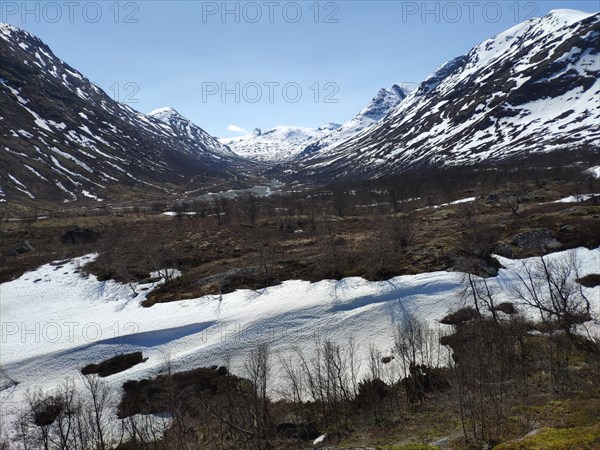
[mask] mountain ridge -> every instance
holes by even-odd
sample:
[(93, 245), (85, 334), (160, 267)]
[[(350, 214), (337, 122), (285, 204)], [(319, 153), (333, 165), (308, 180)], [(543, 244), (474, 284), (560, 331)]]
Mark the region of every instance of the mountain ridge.
[(8, 24), (0, 23), (0, 101), (2, 105), (0, 128), (2, 143), (0, 154), (0, 201), (52, 202), (99, 201), (106, 198), (129, 197), (132, 190), (142, 196), (168, 194), (198, 177), (228, 178), (228, 167), (244, 162), (199, 127), (189, 127), (196, 135), (184, 135), (158, 119), (145, 115), (122, 103), (117, 102), (75, 69), (54, 55), (49, 47), (30, 33)]
[(236, 179), (258, 160), (257, 168), (273, 162), (289, 181), (376, 177), (423, 167), (504, 163), (542, 154), (558, 154), (574, 164), (588, 157), (598, 162), (600, 131), (600, 13), (590, 14), (563, 8), (516, 25), (474, 46), (468, 53), (448, 60), (410, 92), (398, 85), (380, 89), (372, 100), (353, 118), (341, 125), (329, 123), (317, 128), (282, 126), (263, 131), (258, 128), (243, 137), (217, 139), (170, 107), (162, 107), (145, 115), (122, 103), (118, 103), (79, 72), (54, 55), (46, 44), (25, 30), (0, 22), (0, 134), (3, 140), (0, 150), (0, 204), (12, 200), (60, 202), (95, 201), (138, 194), (168, 195), (210, 179)]
[(335, 146), (339, 142), (352, 138), (382, 119), (407, 97), (408, 92), (395, 83), (389, 88), (381, 88), (373, 99), (355, 116), (335, 130), (307, 146), (298, 156), (299, 159), (311, 154), (318, 152), (322, 154), (326, 152), (328, 148)]
[(227, 145), (239, 156), (264, 163), (273, 162), (281, 162), (290, 160), (296, 157), (299, 152), (307, 145), (323, 136), (340, 125), (329, 123), (317, 128), (313, 128), (297, 126), (280, 125), (264, 131), (259, 128), (255, 128), (252, 132), (242, 136), (230, 138), (219, 138), (220, 142)]
[(598, 100), (600, 92), (600, 49), (597, 43), (600, 32), (600, 14), (581, 13), (568, 10), (555, 10), (543, 17), (528, 20), (477, 45), (469, 53), (450, 60), (441, 66), (382, 121), (360, 134), (337, 144), (326, 153), (304, 154), (294, 166), (284, 169), (292, 177), (374, 177), (418, 167), (491, 162), (568, 148), (597, 152), (600, 135), (596, 125), (600, 120), (600, 106)]

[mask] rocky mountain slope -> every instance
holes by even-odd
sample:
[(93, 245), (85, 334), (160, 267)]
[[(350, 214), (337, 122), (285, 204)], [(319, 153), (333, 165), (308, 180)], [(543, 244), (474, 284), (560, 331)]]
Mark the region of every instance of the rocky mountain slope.
[(407, 97), (407, 91), (397, 85), (393, 85), (390, 89), (382, 88), (366, 107), (350, 120), (346, 122), (340, 127), (317, 141), (312, 143), (305, 148), (300, 156), (301, 157), (307, 156), (317, 152), (321, 155), (326, 154), (329, 148), (333, 147), (337, 144), (353, 137), (382, 119), (396, 107)]
[(526, 21), (476, 46), (466, 55), (458, 57), (443, 65), (403, 101), (382, 121), (353, 137), (337, 144), (326, 152), (306, 152), (285, 171), (295, 177), (311, 177), (315, 179), (350, 176), (368, 177), (425, 166), (496, 163), (543, 153), (553, 152), (574, 162), (583, 155), (597, 160), (600, 141), (600, 14), (587, 14), (570, 10), (556, 10), (543, 17)]
[(98, 201), (102, 199), (127, 197), (134, 191), (140, 194), (169, 192), (179, 186), (204, 177), (227, 177), (229, 167), (240, 162), (239, 158), (214, 138), (170, 109), (157, 111), (147, 117), (124, 104), (115, 101), (81, 74), (54, 55), (47, 45), (27, 32), (6, 24), (0, 24), (0, 137), (0, 202), (20, 201), (71, 202), (79, 200)]

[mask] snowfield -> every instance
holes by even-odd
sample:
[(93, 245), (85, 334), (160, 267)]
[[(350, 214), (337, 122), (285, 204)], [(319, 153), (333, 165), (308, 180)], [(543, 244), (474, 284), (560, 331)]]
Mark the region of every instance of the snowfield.
[[(221, 296), (208, 296), (143, 308), (139, 304), (157, 284), (121, 284), (111, 281), (98, 281), (95, 276), (85, 274), (79, 269), (96, 256), (89, 255), (69, 261), (47, 264), (12, 281), (0, 285), (0, 305), (2, 336), (1, 354), (2, 380), (0, 395), (4, 420), (15, 420), (15, 405), (21, 404), (28, 390), (40, 387), (47, 391), (60, 384), (66, 377), (79, 378), (79, 371), (84, 365), (98, 362), (121, 353), (141, 351), (148, 360), (121, 373), (106, 377), (107, 382), (118, 392), (123, 381), (154, 376), (161, 371), (167, 353), (177, 371), (203, 366), (221, 365), (230, 358), (233, 373), (243, 374), (241, 366), (250, 348), (268, 338), (275, 355), (294, 351), (295, 347), (311, 349), (316, 334), (345, 344), (352, 337), (364, 356), (372, 343), (385, 354), (392, 348), (394, 328), (410, 313), (435, 325), (451, 309), (461, 304), (463, 274), (456, 272), (436, 272), (397, 277), (385, 282), (370, 282), (360, 278), (347, 278), (339, 281), (327, 280), (313, 283), (295, 280), (257, 291), (241, 290)], [(490, 284), (501, 300), (512, 301), (511, 290), (524, 261), (498, 258), (503, 267)], [(574, 252), (580, 265), (580, 276), (600, 272), (600, 249), (577, 248)], [(596, 319), (600, 316), (600, 287), (584, 290), (591, 301)], [(566, 258), (570, 252), (560, 252), (547, 256), (551, 260)], [(6, 376), (19, 383), (15, 386), (7, 382)], [(3, 427), (3, 432), (11, 432), (9, 427)]]

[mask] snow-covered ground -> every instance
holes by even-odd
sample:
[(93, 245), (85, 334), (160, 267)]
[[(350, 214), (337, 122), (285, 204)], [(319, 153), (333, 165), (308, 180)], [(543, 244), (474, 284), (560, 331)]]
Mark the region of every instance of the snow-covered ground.
[[(14, 420), (11, 411), (22, 402), (27, 391), (37, 387), (49, 390), (68, 377), (77, 378), (81, 367), (126, 352), (141, 351), (149, 360), (105, 379), (117, 390), (125, 380), (153, 376), (162, 369), (165, 354), (169, 354), (175, 371), (220, 364), (230, 359), (233, 372), (241, 373), (241, 365), (249, 350), (259, 342), (269, 340), (275, 355), (290, 352), (296, 347), (310, 349), (316, 333), (344, 344), (352, 337), (359, 345), (358, 352), (365, 352), (372, 343), (385, 353), (392, 347), (394, 329), (410, 313), (433, 324), (461, 302), (462, 274), (455, 272), (435, 272), (409, 276), (400, 276), (384, 282), (369, 282), (359, 278), (347, 278), (340, 281), (328, 280), (313, 283), (295, 280), (257, 291), (241, 290), (221, 296), (208, 296), (143, 308), (139, 304), (157, 284), (121, 284), (111, 281), (98, 281), (95, 276), (83, 274), (79, 268), (96, 256), (89, 255), (63, 263), (47, 264), (12, 281), (0, 285), (0, 306), (2, 334), (1, 365), (5, 374), (19, 383), (15, 386), (3, 385), (0, 395), (5, 420)], [(490, 283), (501, 300), (511, 300), (511, 289), (522, 262), (498, 257), (504, 268)], [(574, 251), (580, 264), (580, 276), (600, 272), (600, 249), (590, 250), (579, 248)], [(600, 316), (600, 287), (585, 290), (593, 304), (596, 317)], [(567, 252), (551, 254), (550, 259), (566, 258)]]
[(437, 209), (447, 207), (447, 206), (460, 204), (473, 202), (478, 198), (474, 197), (470, 197), (466, 198), (460, 199), (447, 203), (440, 204), (438, 205), (429, 206), (422, 208), (416, 210), (418, 211), (430, 209)]
[(587, 171), (590, 173), (596, 178), (600, 178), (600, 166), (594, 166), (596, 167), (592, 167)]
[(600, 196), (600, 194), (582, 194), (578, 195), (574, 195), (563, 198), (560, 199), (553, 202), (554, 203), (577, 203), (584, 202), (593, 198), (597, 196)]

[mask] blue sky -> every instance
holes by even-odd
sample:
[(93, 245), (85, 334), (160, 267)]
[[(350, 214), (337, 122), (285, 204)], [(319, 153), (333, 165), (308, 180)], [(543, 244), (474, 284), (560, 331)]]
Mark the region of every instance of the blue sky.
[(46, 42), (55, 54), (77, 69), (112, 96), (143, 112), (164, 106), (173, 107), (215, 136), (233, 136), (235, 127), (251, 130), (256, 127), (265, 129), (282, 124), (316, 127), (327, 122), (344, 122), (358, 112), (381, 88), (397, 83), (410, 87), (421, 81), (441, 64), (454, 57), (467, 52), (471, 47), (527, 18), (543, 15), (552, 9), (568, 8), (597, 13), (599, 1), (430, 1), (281, 1), (233, 2), (169, 1), (27, 2), (3, 0), (0, 4), (1, 20), (28, 30)]

